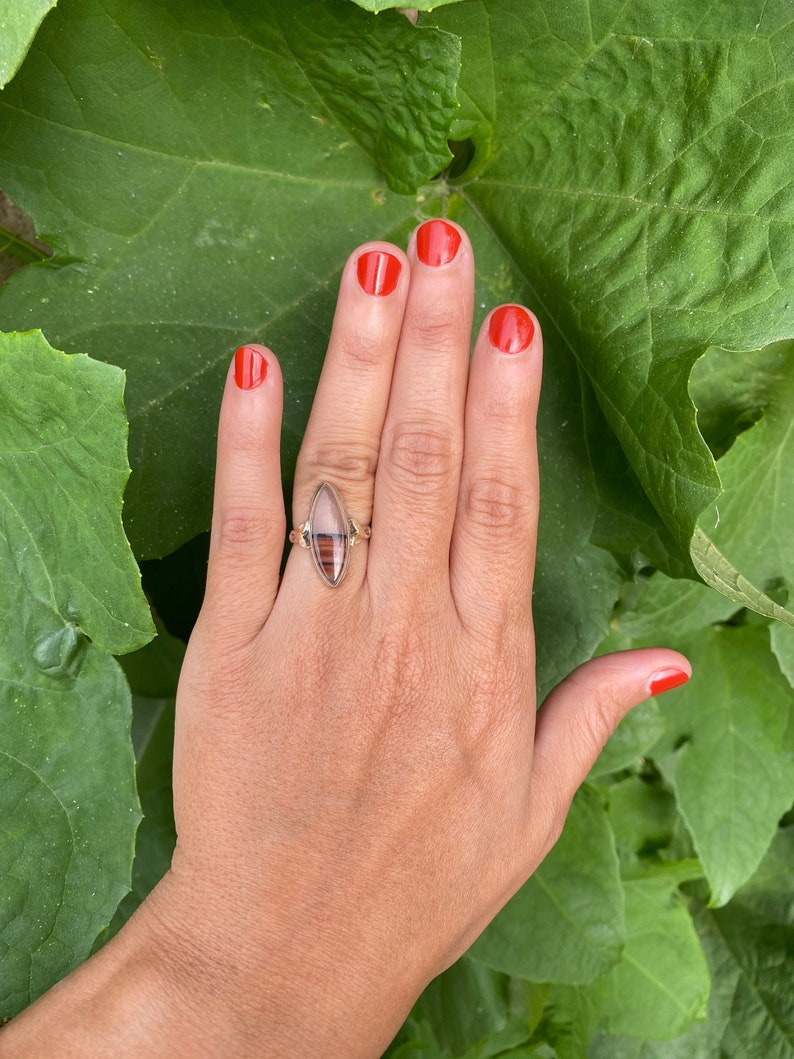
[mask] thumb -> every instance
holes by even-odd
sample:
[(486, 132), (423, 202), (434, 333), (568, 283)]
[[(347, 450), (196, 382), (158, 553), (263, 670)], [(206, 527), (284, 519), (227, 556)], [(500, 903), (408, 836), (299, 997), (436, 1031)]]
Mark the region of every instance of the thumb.
[(551, 814), (548, 831), (555, 841), (560, 832), (573, 796), (586, 777), (613, 731), (631, 708), (648, 698), (685, 683), (691, 675), (691, 666), (684, 656), (671, 650), (651, 648), (618, 652), (596, 658), (580, 666), (552, 690), (538, 712), (534, 746), (531, 785), (532, 804), (547, 809)]

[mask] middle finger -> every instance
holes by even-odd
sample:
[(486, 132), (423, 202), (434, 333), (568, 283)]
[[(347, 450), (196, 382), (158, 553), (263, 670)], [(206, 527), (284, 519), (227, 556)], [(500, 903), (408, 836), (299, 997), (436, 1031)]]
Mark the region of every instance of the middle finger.
[(463, 446), (463, 422), (469, 359), (474, 280), (473, 257), (470, 242), (461, 228), (436, 218), (421, 225), (410, 242), (411, 281), (396, 358), (375, 486), (372, 539), (368, 564), (368, 581), (393, 597), (397, 587), (411, 583), (421, 595), (449, 585), (449, 549), (457, 502)]

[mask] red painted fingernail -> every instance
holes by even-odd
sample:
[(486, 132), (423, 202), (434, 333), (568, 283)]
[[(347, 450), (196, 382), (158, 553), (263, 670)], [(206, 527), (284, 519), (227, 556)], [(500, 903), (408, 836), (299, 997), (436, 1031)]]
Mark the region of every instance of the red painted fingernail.
[(387, 252), (373, 250), (362, 254), (357, 260), (357, 276), (360, 287), (369, 295), (386, 296), (393, 292), (399, 280), (401, 269), (401, 262), (393, 255)]
[(690, 674), (683, 670), (677, 669), (666, 669), (658, 672), (652, 676), (649, 682), (649, 692), (651, 697), (667, 691), (684, 684), (690, 679)]
[(532, 340), (535, 330), (533, 320), (527, 311), (518, 305), (506, 305), (500, 307), (493, 312), (489, 324), (489, 338), (492, 345), (504, 353), (512, 354), (519, 353), (527, 349)]
[(441, 219), (434, 219), (426, 222), (419, 227), (416, 234), (416, 250), (420, 261), (426, 265), (439, 266), (450, 263), (456, 255), (461, 243), (461, 235), (455, 227)]
[(257, 349), (250, 346), (242, 346), (235, 352), (235, 382), (240, 389), (248, 391), (257, 388), (265, 379), (267, 375), (267, 361), (264, 355)]

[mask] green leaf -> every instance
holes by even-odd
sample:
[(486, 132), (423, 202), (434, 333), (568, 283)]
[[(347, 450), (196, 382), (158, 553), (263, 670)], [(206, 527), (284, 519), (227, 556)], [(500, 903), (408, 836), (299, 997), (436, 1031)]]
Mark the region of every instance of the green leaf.
[(794, 902), (792, 898), (791, 878), (794, 871), (794, 831), (790, 828), (778, 833), (756, 876), (741, 890), (727, 907), (716, 911), (702, 910), (695, 919), (715, 980), (715, 990), (710, 1007), (708, 1027), (714, 1054), (724, 1055), (728, 1059), (743, 1059), (747, 1056), (763, 1056), (769, 1059), (790, 1059), (794, 1053), (794, 1010), (791, 1003), (791, 968), (794, 963)]
[(633, 577), (651, 568), (662, 570), (672, 577), (690, 578), (696, 576), (689, 554), (682, 550), (664, 524), (643, 490), (642, 484), (629, 464), (617, 438), (610, 429), (588, 380), (580, 369), (587, 457), (592, 469), (595, 487), (598, 497), (598, 509), (591, 533), (592, 542), (610, 552), (629, 576)]
[(40, 333), (0, 336), (0, 573), (3, 638), (0, 647), (0, 954), (0, 1017), (13, 1015), (81, 961), (129, 886), (133, 844), (139, 817), (130, 740), (130, 695), (120, 667), (106, 652), (131, 650), (151, 636), (147, 605), (141, 593), (139, 575), (121, 528), (121, 498), (128, 472), (122, 371), (81, 356), (67, 356), (51, 348)]
[(126, 653), (144, 644), (154, 633), (147, 604), (141, 593), (138, 569), (122, 531), (121, 499), (128, 472), (123, 396), (124, 373), (81, 356), (67, 356), (51, 348), (40, 332), (0, 337), (0, 469), (3, 475), (3, 517), (6, 546), (14, 557), (15, 582), (40, 597), (58, 617), (49, 635), (36, 645), (37, 657), (59, 653), (74, 628), (90, 637), (93, 643), (107, 653)]
[(44, 17), (56, 4), (58, 0), (0, 0), (0, 90), (10, 81), (24, 58)]
[(576, 795), (560, 840), (531, 878), (511, 900), (470, 949), (470, 957), (490, 967), (535, 982), (589, 983), (618, 961), (624, 938), (623, 898), (613, 837), (602, 800), (590, 789), (583, 787)]
[[(542, 692), (586, 657), (603, 635), (622, 575), (603, 547), (617, 548), (613, 498), (593, 470), (600, 452), (586, 440), (581, 408), (590, 401), (569, 365), (571, 350), (578, 355), (577, 333), (564, 325), (556, 304), (578, 303), (579, 289), (555, 288), (555, 299), (539, 298), (538, 269), (548, 275), (545, 263), (527, 243), (518, 254), (476, 199), (479, 180), (424, 188), (419, 201), (386, 193), (370, 159), (387, 165), (410, 122), (398, 120), (384, 151), (372, 139), (390, 102), (362, 103), (353, 67), (371, 68), (409, 53), (415, 65), (438, 72), (434, 92), (450, 102), (454, 95), (457, 47), (449, 36), (414, 29), (398, 14), (358, 18), (345, 6), (307, 4), (288, 16), (279, 5), (259, 5), (254, 13), (241, 0), (232, 9), (241, 28), (232, 41), (218, 29), (229, 15), (164, 12), (141, 1), (116, 12), (115, 23), (88, 0), (70, 0), (57, 11), (58, 25), (40, 44), (0, 119), (8, 133), (5, 170), (40, 225), (58, 233), (61, 253), (79, 259), (51, 280), (43, 273), (17, 278), (4, 296), (5, 310), (18, 320), (45, 318), (66, 348), (74, 340), (97, 355), (118, 358), (129, 370), (134, 474), (130, 489), (128, 527), (140, 554), (161, 554), (207, 525), (213, 450), (206, 424), (214, 419), (226, 357), (241, 339), (262, 338), (282, 352), (287, 377), (286, 483), (323, 351), (335, 278), (346, 252), (362, 238), (379, 235), (401, 239), (423, 210), (457, 210), (472, 232), (480, 265), (480, 297), (523, 298), (539, 309), (546, 333), (549, 366), (541, 428), (545, 494), (537, 598), (543, 628), (562, 630), (539, 644)], [(504, 1), (493, 6), (493, 22), (479, 3), (449, 7), (450, 28), (462, 30), (470, 90), (452, 133), (462, 135), (477, 125), (479, 142), (510, 118), (496, 111), (506, 71), (491, 55), (510, 55), (510, 76), (523, 82), (551, 71), (538, 51), (515, 52), (511, 24), (522, 12)], [(640, 513), (635, 488), (619, 551), (660, 562), (670, 550), (668, 531), (649, 505)], [(428, 130), (421, 155), (424, 175), (440, 164), (445, 119)], [(74, 89), (91, 100), (90, 113), (78, 114), (59, 74), (79, 58)], [(523, 200), (520, 187), (508, 182), (502, 188), (504, 205)], [(175, 267), (175, 247), (190, 246), (190, 269)], [(577, 34), (575, 20), (555, 24), (554, 35)], [(407, 86), (402, 71), (390, 67), (398, 98)], [(518, 137), (527, 151), (536, 143), (529, 125)], [(305, 216), (323, 217), (319, 233), (307, 229)], [(46, 184), (30, 178), (31, 171), (50, 174)], [(587, 416), (588, 437), (596, 432), (594, 413)], [(313, 25), (308, 43), (296, 26)], [(263, 47), (279, 61), (259, 62)], [(114, 192), (118, 183), (132, 190), (122, 199)], [(451, 109), (415, 106), (449, 116)], [(109, 78), (105, 56), (116, 57)]]
[(541, 1028), (543, 1035), (554, 1047), (554, 1059), (588, 1059), (588, 1045), (596, 1029), (595, 1010), (590, 993), (586, 987), (556, 984), (551, 987)]
[(431, 982), (415, 1005), (399, 1039), (412, 1046), (406, 1048), (405, 1054), (410, 1056), (414, 1050), (467, 1059), (483, 1059), (501, 1054), (528, 1041), (539, 1014), (532, 1020), (533, 1007), (541, 1009), (547, 992), (546, 988), (512, 980), (507, 976), (462, 959)]
[(594, 1039), (588, 1054), (589, 1059), (719, 1059), (790, 1059), (794, 1053), (794, 1022), (791, 1003), (790, 970), (794, 956), (794, 910), (792, 906), (791, 876), (794, 871), (794, 831), (779, 831), (755, 878), (739, 892), (727, 907), (713, 912), (701, 907), (694, 916), (713, 981), (706, 1022), (694, 1024), (682, 1037), (662, 1044), (609, 1036)]
[[(453, 157), (447, 145), (447, 134), (456, 106), (454, 87), (459, 71), (460, 44), (457, 37), (413, 29), (406, 31), (406, 21), (388, 16), (378, 20), (353, 19), (341, 9), (338, 18), (331, 22), (326, 4), (319, 7), (308, 6), (308, 10), (290, 23), (282, 21), (283, 31), (307, 81), (337, 124), (346, 129), (385, 175), (392, 190), (407, 196), (446, 166)], [(366, 45), (361, 47), (360, 33), (366, 33)]]
[(287, 380), (285, 455), (289, 467), (302, 434), (328, 331), (338, 276), (347, 254), (360, 242), (375, 237), (404, 239), (417, 217), (417, 198), (393, 194), (386, 185), (412, 191), (448, 162), (447, 131), (454, 109), (460, 43), (448, 33), (418, 29), (395, 11), (374, 18), (344, 0), (303, 0), (297, 5), (245, 0), (165, 7), (153, 0), (63, 0), (44, 25), (34, 51), (0, 101), (0, 133), (5, 187), (56, 245), (56, 261), (72, 262), (57, 270), (24, 269), (7, 285), (0, 304), (3, 320), (15, 329), (41, 325), (58, 344), (120, 363), (130, 372), (127, 396), (133, 476), (127, 498), (127, 527), (138, 555), (164, 555), (208, 526), (215, 444), (212, 429), (229, 358), (241, 341), (264, 340), (279, 351)]
[[(467, 206), (458, 217), (466, 224), (472, 212), (486, 220), (556, 327), (545, 334), (552, 357), (561, 344), (572, 349), (647, 495), (682, 549), (689, 550), (701, 514), (717, 497), (719, 482), (714, 461), (698, 430), (686, 384), (694, 361), (710, 345), (748, 351), (792, 333), (790, 308), (794, 278), (794, 213), (788, 167), (793, 131), (786, 117), (790, 93), (792, 20), (789, 6), (731, 0), (704, 11), (686, 0), (659, 5), (648, 0), (554, 3), (549, 0), (497, 0), (486, 5), (472, 1), (462, 17), (455, 6), (419, 20), (453, 29), (465, 18), (481, 58), (469, 65), (465, 34), (460, 95), (469, 99), (468, 113), (493, 114), (490, 130), (471, 117), (476, 150), (469, 183), (464, 174), (454, 191)], [(754, 593), (717, 553), (701, 548), (692, 553), (701, 574), (741, 603), (768, 608), (757, 585)], [(478, 42), (487, 18), (490, 50), (486, 59)]]
[(660, 700), (670, 728), (654, 753), (671, 785), (710, 884), (712, 905), (723, 905), (757, 868), (776, 831), (778, 822), (794, 798), (794, 697), (769, 648), (769, 635), (766, 626), (750, 625), (739, 627), (711, 627), (681, 644), (692, 662), (694, 675), (690, 683)]
[(619, 963), (588, 989), (592, 993), (596, 1020), (606, 1032), (653, 1039), (667, 1039), (679, 1035), (692, 1021), (705, 1017), (710, 984), (708, 968), (689, 913), (673, 893), (676, 883), (663, 876), (624, 881), (626, 920), (626, 944)]
[(700, 518), (700, 530), (707, 538), (703, 548), (716, 547), (732, 569), (753, 584), (741, 588), (750, 596), (739, 601), (794, 626), (794, 615), (779, 608), (757, 606), (752, 593), (752, 585), (760, 586), (768, 591), (782, 580), (794, 585), (794, 550), (791, 546), (791, 509), (794, 504), (794, 430), (791, 410), (794, 405), (794, 343), (788, 341), (752, 352), (737, 367), (735, 354), (713, 350), (693, 378), (693, 394), (710, 413), (712, 400), (720, 409), (729, 409), (736, 420), (751, 418), (755, 424), (740, 434), (718, 464), (725, 492)]
[(168, 633), (158, 616), (155, 620), (157, 636), (138, 651), (126, 655), (120, 660), (132, 692), (136, 698), (156, 701), (175, 698), (180, 674), (186, 648), (184, 642)]
[(608, 642), (599, 651), (611, 650), (631, 646), (642, 646), (681, 640), (711, 624), (726, 622), (736, 611), (736, 604), (712, 588), (701, 583), (675, 581), (660, 573), (655, 573), (644, 585), (638, 602), (615, 620)]
[(790, 627), (777, 623), (770, 630), (770, 638), (771, 646), (781, 670), (793, 688), (794, 686), (794, 632)]
[(636, 776), (632, 776), (608, 788), (609, 808), (609, 818), (615, 837), (616, 847), (623, 863), (623, 870), (625, 875), (627, 864), (634, 865), (639, 857), (652, 855), (670, 845), (676, 825), (676, 805), (671, 793), (658, 783), (648, 781)]
[[(663, 870), (658, 874), (624, 882), (626, 905), (626, 943), (620, 961), (606, 974), (591, 984), (583, 986), (552, 986), (543, 1024), (547, 1037), (554, 1045), (559, 1059), (585, 1059), (591, 1054), (590, 1043), (598, 1040), (599, 1032), (611, 1034), (606, 1040), (615, 1040), (614, 1033), (649, 1040), (675, 1038), (695, 1020), (704, 1018), (710, 990), (709, 969), (690, 915), (674, 892), (678, 881), (673, 873), (666, 875)], [(625, 1055), (645, 1054), (638, 1040), (634, 1045), (626, 1041)]]
[(667, 728), (667, 722), (655, 699), (649, 699), (628, 713), (620, 723), (605, 746), (590, 773), (590, 778), (595, 778), (619, 771), (632, 765), (651, 747), (657, 743)]

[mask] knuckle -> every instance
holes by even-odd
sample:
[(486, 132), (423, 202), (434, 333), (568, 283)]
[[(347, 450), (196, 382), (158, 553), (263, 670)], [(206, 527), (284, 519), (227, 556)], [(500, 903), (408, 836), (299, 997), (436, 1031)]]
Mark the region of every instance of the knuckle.
[(467, 738), (476, 746), (488, 742), (498, 748), (504, 745), (504, 739), (512, 742), (530, 705), (534, 705), (534, 675), (526, 658), (527, 652), (511, 649), (505, 640), (494, 642), (490, 658), (474, 669), (469, 678), (469, 694), (465, 720)]
[(221, 435), (220, 440), (224, 447), (247, 457), (252, 453), (261, 452), (266, 443), (267, 431), (264, 421), (259, 417), (240, 416), (236, 417), (227, 417), (222, 423), (220, 429)]
[(503, 530), (512, 527), (521, 520), (528, 518), (532, 510), (531, 500), (526, 490), (505, 480), (493, 477), (476, 479), (470, 485), (465, 494), (464, 507), (465, 515), (470, 525), (488, 530)]
[(340, 341), (339, 350), (342, 362), (353, 369), (361, 368), (365, 370), (383, 364), (386, 341), (383, 327), (363, 328), (344, 335)]
[(233, 554), (272, 545), (276, 541), (284, 536), (286, 527), (284, 516), (258, 509), (244, 508), (231, 508), (221, 514), (217, 526), (217, 533), (219, 549), (224, 554)]
[(411, 424), (402, 424), (394, 429), (387, 441), (385, 447), (388, 464), (404, 485), (411, 493), (420, 494), (437, 489), (439, 485), (449, 479), (455, 469), (458, 457), (452, 437), (444, 431), (417, 427)]
[(517, 422), (527, 419), (529, 405), (529, 395), (526, 386), (517, 380), (510, 382), (504, 382), (498, 387), (489, 389), (479, 398), (478, 403), (483, 415), (492, 427), (501, 427), (507, 430), (513, 430)]
[(328, 443), (317, 448), (308, 456), (307, 464), (311, 481), (327, 480), (343, 485), (367, 485), (371, 483), (377, 466), (378, 454), (376, 446), (347, 439), (341, 444)]
[(408, 345), (424, 351), (438, 354), (446, 358), (457, 352), (461, 344), (460, 321), (461, 317), (452, 312), (448, 303), (443, 301), (437, 304), (425, 304), (421, 313), (407, 315), (404, 322), (402, 336)]

